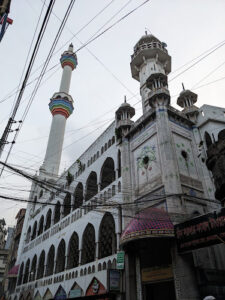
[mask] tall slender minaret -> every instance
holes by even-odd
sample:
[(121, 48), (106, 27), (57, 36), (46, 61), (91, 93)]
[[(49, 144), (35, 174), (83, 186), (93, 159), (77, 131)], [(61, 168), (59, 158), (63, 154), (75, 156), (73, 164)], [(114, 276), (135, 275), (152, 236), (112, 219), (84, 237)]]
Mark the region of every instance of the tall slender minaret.
[(63, 70), (59, 92), (55, 93), (51, 99), (49, 104), (49, 108), (53, 116), (52, 121), (45, 158), (43, 164), (40, 169), (40, 175), (49, 179), (53, 179), (58, 175), (61, 158), (63, 142), (64, 140), (65, 127), (67, 118), (72, 114), (74, 108), (73, 105), (73, 100), (69, 92), (72, 71), (76, 68), (77, 64), (77, 59), (76, 55), (73, 51), (73, 46), (74, 45), (70, 44), (69, 49), (62, 54), (60, 60)]

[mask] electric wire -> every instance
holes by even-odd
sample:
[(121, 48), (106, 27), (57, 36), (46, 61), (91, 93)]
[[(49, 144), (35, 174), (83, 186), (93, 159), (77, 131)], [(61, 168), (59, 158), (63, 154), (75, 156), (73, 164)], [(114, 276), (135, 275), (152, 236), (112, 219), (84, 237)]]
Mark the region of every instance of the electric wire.
[(26, 84), (30, 75), (32, 68), (38, 52), (40, 45), (46, 29), (51, 13), (51, 11), (53, 8), (55, 1), (56, 0), (50, 0), (46, 13), (43, 20), (41, 28), (38, 35), (37, 40), (34, 47), (26, 73), (22, 84), (15, 104), (10, 117), (7, 125), (3, 133), (1, 140), (0, 154), (1, 156), (1, 152), (3, 148), (4, 149), (5, 142), (7, 141), (8, 136), (11, 129), (12, 123), (13, 123), (23, 95), (25, 90)]
[[(65, 26), (65, 24), (70, 14), (74, 4), (76, 0), (71, 0), (65, 14), (60, 26), (58, 30), (54, 40), (47, 57), (43, 67), (40, 74), (33, 91), (28, 103), (23, 114), (22, 119), (23, 123), (20, 123), (19, 127), (15, 134), (13, 142), (11, 145), (5, 160), (5, 162), (7, 162), (12, 149), (14, 144), (23, 125), (30, 108), (36, 94), (41, 83), (41, 81), (45, 73), (53, 53), (56, 46), (63, 30)], [(0, 175), (0, 178), (4, 170), (4, 168), (2, 168)]]

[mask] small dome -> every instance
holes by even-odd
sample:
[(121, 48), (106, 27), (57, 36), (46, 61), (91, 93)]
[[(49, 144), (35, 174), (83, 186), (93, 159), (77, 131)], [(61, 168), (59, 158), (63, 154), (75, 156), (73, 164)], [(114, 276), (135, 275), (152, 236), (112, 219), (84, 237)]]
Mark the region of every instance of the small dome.
[[(180, 94), (178, 98), (177, 99), (177, 105), (178, 105), (184, 108), (184, 107), (188, 107), (193, 105), (193, 104), (197, 102), (198, 95), (193, 92), (190, 90), (188, 90), (184, 89)], [(189, 103), (188, 101), (189, 99)]]
[(121, 236), (121, 244), (134, 240), (145, 238), (158, 237), (174, 237), (174, 227), (171, 221), (168, 213), (162, 209), (151, 207), (145, 209), (139, 213), (132, 219), (123, 232)]
[(131, 119), (135, 114), (135, 110), (130, 104), (126, 102), (126, 96), (124, 100), (124, 101), (117, 110), (116, 113), (117, 116), (121, 114), (122, 112), (127, 111), (129, 112), (130, 116)]

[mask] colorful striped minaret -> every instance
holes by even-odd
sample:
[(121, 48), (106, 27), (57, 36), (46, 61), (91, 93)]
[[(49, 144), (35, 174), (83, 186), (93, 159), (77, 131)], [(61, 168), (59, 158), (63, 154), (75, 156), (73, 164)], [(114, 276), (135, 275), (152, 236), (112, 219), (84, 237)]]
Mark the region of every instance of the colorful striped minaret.
[(65, 128), (67, 118), (71, 115), (74, 109), (73, 104), (73, 100), (69, 93), (70, 84), (72, 72), (77, 66), (77, 59), (76, 55), (73, 51), (73, 46), (74, 45), (70, 44), (69, 49), (63, 53), (60, 60), (63, 71), (59, 92), (54, 94), (49, 103), (49, 108), (53, 116), (52, 121), (46, 153), (45, 157), (44, 162), (40, 170), (42, 175), (51, 178), (53, 178), (58, 175), (61, 158), (63, 142), (64, 138)]

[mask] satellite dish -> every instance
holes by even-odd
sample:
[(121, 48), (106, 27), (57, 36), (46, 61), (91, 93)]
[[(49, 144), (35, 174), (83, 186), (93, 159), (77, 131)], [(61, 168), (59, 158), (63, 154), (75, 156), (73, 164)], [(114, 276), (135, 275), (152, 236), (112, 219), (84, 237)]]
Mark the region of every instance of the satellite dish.
[(164, 42), (162, 42), (162, 47), (165, 48), (167, 47), (167, 44)]

